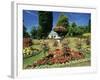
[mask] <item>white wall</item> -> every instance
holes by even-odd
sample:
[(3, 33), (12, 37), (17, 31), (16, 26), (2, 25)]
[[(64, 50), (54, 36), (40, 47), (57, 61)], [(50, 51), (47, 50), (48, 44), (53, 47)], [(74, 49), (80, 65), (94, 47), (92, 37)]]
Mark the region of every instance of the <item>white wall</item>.
[[(11, 68), (10, 70), (11, 60), (10, 62), (11, 58), (11, 0), (0, 0), (0, 39), (1, 37), (0, 42), (0, 80), (11, 80), (10, 76), (10, 72)], [(98, 31), (97, 37), (98, 35), (97, 40), (97, 48), (98, 54), (97, 52), (98, 56), (98, 69), (97, 73), (93, 73), (89, 74), (85, 73), (85, 74), (67, 75), (55, 77), (50, 77), (50, 78), (42, 76), (44, 77), (40, 78), (39, 77), (36, 79), (32, 78), (34, 79), (17, 79), (20, 80), (99, 80), (100, 76), (99, 78), (100, 71), (99, 66), (100, 68), (100, 50), (99, 52), (100, 48), (99, 50), (100, 46), (100, 25), (99, 27), (100, 23), (100, 4), (99, 6), (100, 0), (33, 0), (37, 3), (41, 3), (42, 5), (42, 3), (49, 4), (47, 3), (52, 4), (60, 4), (58, 5), (62, 4), (65, 5), (70, 4), (67, 2), (73, 2), (69, 5), (74, 5), (78, 4), (79, 6), (83, 5), (90, 6), (88, 7), (96, 6), (97, 8), (97, 16), (98, 26), (95, 26), (93, 27), (97, 27), (97, 33)]]

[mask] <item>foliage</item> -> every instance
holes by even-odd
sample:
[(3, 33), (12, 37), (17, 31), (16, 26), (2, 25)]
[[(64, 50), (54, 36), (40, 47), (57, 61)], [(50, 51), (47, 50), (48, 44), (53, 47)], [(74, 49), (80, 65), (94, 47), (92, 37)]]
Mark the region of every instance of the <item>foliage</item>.
[(89, 18), (88, 26), (86, 27), (87, 31), (86, 29), (87, 32), (91, 32), (91, 20)]
[(41, 40), (37, 40), (35, 39), (32, 41), (33, 45), (41, 45)]
[(23, 38), (23, 48), (28, 47), (32, 45), (32, 39), (27, 37), (28, 38)]
[[(33, 51), (32, 49), (39, 49), (39, 53), (37, 53), (38, 51), (37, 50), (34, 50), (34, 53), (36, 53), (36, 55), (35, 54), (33, 56), (29, 56), (27, 55), (28, 57), (27, 58), (24, 58), (24, 61), (23, 61), (24, 63), (23, 63), (24, 68), (26, 68), (28, 65), (33, 65), (33, 63), (36, 63), (38, 60), (43, 59), (47, 56), (48, 56), (48, 49), (49, 51), (54, 51), (55, 50), (53, 46), (52, 47), (49, 44), (52, 44), (54, 41), (51, 41), (51, 40), (45, 40), (43, 41), (43, 40), (39, 40), (37, 41), (37, 39), (35, 41), (33, 40), (35, 42), (37, 43), (32, 46), (32, 49), (31, 49), (31, 47), (29, 48), (30, 49)], [(61, 44), (63, 44), (63, 47), (61, 49), (63, 50), (64, 48), (67, 48), (67, 49), (70, 48), (71, 50), (74, 50), (77, 51), (78, 49), (82, 49), (83, 51), (81, 53), (83, 53), (83, 55), (86, 56), (84, 57), (85, 60), (86, 58), (90, 59), (91, 57), (90, 47), (87, 46), (91, 46), (86, 44), (85, 40), (86, 40), (86, 38), (80, 38), (80, 41), (78, 37), (68, 37), (68, 38), (63, 39), (63, 41), (61, 41)], [(54, 67), (80, 66), (82, 62), (82, 66), (85, 66), (85, 64), (83, 64), (84, 60), (81, 60), (82, 58), (81, 58), (78, 60), (75, 59), (75, 60), (73, 60), (72, 59), (70, 61), (63, 64), (63, 63), (61, 64), (60, 62), (59, 64), (55, 64), (50, 62), (50, 61), (45, 61), (48, 63), (42, 65), (39, 65), (34, 68), (39, 68), (39, 67), (44, 68), (43, 66), (46, 66), (45, 69), (46, 67), (53, 67), (54, 68)], [(81, 45), (79, 44), (77, 48), (77, 43), (83, 43)], [(42, 43), (42, 46), (44, 46), (41, 48), (41, 44), (38, 43)], [(89, 62), (86, 65), (89, 65), (91, 63)], [(44, 45), (45, 42), (46, 46)], [(48, 41), (51, 43), (48, 43)], [(67, 55), (66, 52), (65, 55)], [(44, 49), (46, 50), (44, 51)], [(79, 62), (77, 63), (77, 62)], [(56, 65), (54, 66), (54, 65)], [(83, 41), (84, 41), (84, 42)], [(47, 65), (47, 66), (46, 65)], [(30, 66), (29, 67), (30, 67)], [(31, 68), (32, 68), (32, 67)], [(28, 68), (27, 69), (28, 69)]]
[(74, 22), (73, 21), (72, 26), (73, 28), (77, 27), (76, 23)]
[(84, 58), (86, 59), (75, 60), (68, 62), (67, 62), (64, 64), (58, 64), (60, 63), (56, 64), (53, 64), (49, 62), (48, 63), (48, 64), (37, 66), (34, 68), (36, 69), (49, 68), (54, 68), (54, 67), (58, 68), (61, 67), (59, 68), (64, 67), (75, 67), (79, 66), (77, 67), (82, 66), (90, 66), (90, 58)]
[(66, 36), (73, 36), (74, 34), (73, 35), (74, 29), (72, 26), (69, 26), (67, 30), (67, 32)]
[(36, 48), (28, 47), (26, 48), (24, 48), (23, 51), (23, 58), (27, 58), (38, 54), (40, 53), (40, 50)]
[(61, 37), (66, 35), (67, 29), (67, 28), (69, 25), (68, 18), (62, 13), (59, 18), (57, 22), (56, 27), (55, 26), (54, 31), (58, 33), (60, 35), (58, 36), (62, 36)]
[(23, 37), (26, 38), (30, 37), (29, 32), (28, 34), (27, 29), (23, 24)]
[(31, 32), (31, 37), (34, 39), (38, 38), (37, 37), (37, 31), (35, 27), (32, 27), (31, 31), (30, 34)]
[(38, 13), (39, 17), (39, 25), (40, 25), (42, 29), (40, 30), (42, 30), (40, 36), (41, 34), (41, 38), (46, 38), (51, 30), (52, 30), (52, 24), (53, 20), (52, 22), (53, 18), (52, 12), (43, 11), (39, 11)]
[(41, 39), (43, 37), (42, 32), (42, 28), (43, 27), (39, 26), (37, 32), (37, 39)]
[(57, 22), (56, 26), (62, 26), (66, 28), (66, 30), (69, 24), (68, 19), (63, 13), (62, 13), (59, 18)]
[(84, 28), (83, 28), (79, 26), (76, 26), (78, 25), (74, 22), (68, 27), (66, 36), (81, 36), (84, 32)]
[(90, 37), (92, 35), (89, 33), (84, 33), (82, 36), (86, 38)]

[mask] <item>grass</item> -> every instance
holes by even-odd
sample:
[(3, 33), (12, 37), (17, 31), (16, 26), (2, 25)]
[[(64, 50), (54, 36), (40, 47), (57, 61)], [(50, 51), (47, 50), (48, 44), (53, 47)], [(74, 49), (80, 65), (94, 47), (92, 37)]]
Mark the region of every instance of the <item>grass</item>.
[(43, 52), (40, 52), (40, 53), (34, 56), (27, 58), (23, 59), (23, 67), (24, 69), (27, 65), (31, 65), (36, 61), (43, 58), (45, 55)]
[(87, 66), (91, 66), (91, 62), (89, 61), (85, 61), (87, 62), (83, 62), (75, 64), (71, 64), (70, 67), (76, 67)]

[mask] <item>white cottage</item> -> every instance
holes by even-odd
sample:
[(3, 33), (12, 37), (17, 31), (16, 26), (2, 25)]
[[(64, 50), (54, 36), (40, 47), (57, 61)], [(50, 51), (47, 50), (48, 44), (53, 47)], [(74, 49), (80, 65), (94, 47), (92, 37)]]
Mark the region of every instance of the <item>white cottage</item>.
[(57, 33), (58, 32), (56, 32), (52, 30), (49, 34), (48, 37), (48, 38), (52, 39), (51, 38), (55, 39), (60, 38)]

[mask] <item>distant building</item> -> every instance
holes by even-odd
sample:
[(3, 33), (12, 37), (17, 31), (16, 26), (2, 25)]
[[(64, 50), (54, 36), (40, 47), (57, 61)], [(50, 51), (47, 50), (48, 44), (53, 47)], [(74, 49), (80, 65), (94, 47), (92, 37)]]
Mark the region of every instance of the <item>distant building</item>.
[(48, 37), (50, 39), (58, 39), (59, 38), (60, 39), (59, 35), (57, 34), (58, 33), (52, 30), (49, 34)]

